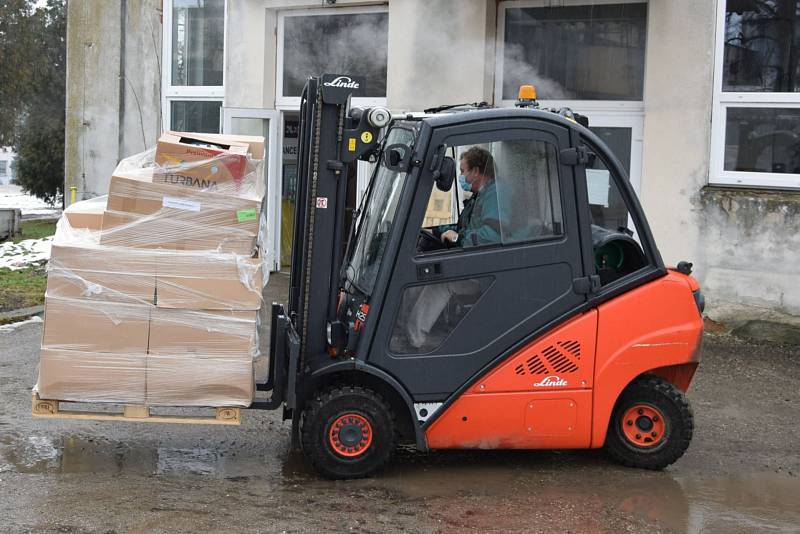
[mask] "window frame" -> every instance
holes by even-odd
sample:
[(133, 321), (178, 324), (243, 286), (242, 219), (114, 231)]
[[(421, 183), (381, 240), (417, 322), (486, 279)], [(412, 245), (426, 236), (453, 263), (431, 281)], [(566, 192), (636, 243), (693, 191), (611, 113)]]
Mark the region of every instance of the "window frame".
[(222, 132), (222, 107), (224, 103), (225, 90), (227, 71), (226, 66), (227, 60), (225, 52), (228, 46), (228, 0), (223, 0), (223, 80), (221, 86), (180, 86), (172, 85), (172, 26), (173, 0), (165, 0), (163, 8), (162, 39), (161, 109), (161, 125), (162, 131), (171, 131), (171, 120), (172, 102), (177, 101), (197, 101), (220, 102), (220, 128), (218, 133)]
[[(503, 99), (503, 90), (504, 42), (506, 17), (507, 10), (520, 8), (565, 7), (572, 6), (614, 4), (631, 4), (644, 3), (649, 4), (649, 0), (503, 0), (498, 4), (496, 41), (495, 46), (495, 83), (494, 88), (495, 100), (501, 107), (511, 107), (516, 103), (516, 99)], [(644, 93), (641, 100), (539, 100), (541, 106), (558, 108), (567, 107), (585, 112), (599, 111), (604, 112), (612, 111), (639, 114), (644, 114)], [(646, 80), (647, 70), (646, 60), (642, 77)], [(645, 41), (645, 53), (649, 44)], [(647, 21), (649, 24), (649, 7)]]
[(711, 123), (711, 144), (709, 170), (709, 185), (775, 189), (800, 189), (800, 174), (759, 172), (729, 171), (724, 169), (727, 117), (727, 109), (732, 108), (783, 108), (800, 109), (800, 93), (778, 92), (773, 93), (763, 92), (726, 92), (722, 91), (725, 42), (725, 19), (727, 0), (720, 0), (717, 4), (715, 31), (713, 97)]
[[(368, 6), (341, 7), (310, 9), (295, 9), (279, 11), (277, 15), (276, 38), (277, 36), (276, 51), (275, 104), (276, 109), (287, 111), (296, 111), (300, 109), (301, 96), (283, 96), (284, 63), (284, 25), (286, 17), (360, 14), (375, 13), (389, 13), (388, 5), (366, 5)], [(354, 97), (350, 100), (353, 106), (387, 106), (387, 97), (383, 97)], [(387, 58), (387, 79), (388, 77), (388, 56)], [(320, 75), (324, 73), (315, 73)]]
[[(449, 144), (452, 138), (468, 137), (486, 139), (499, 130), (487, 130), (479, 132), (465, 133), (457, 133), (447, 137), (444, 143), (448, 149), (455, 148), (458, 156), (456, 160), (458, 165), (461, 155), (466, 147), (482, 144), (522, 140), (548, 143), (554, 147), (556, 178), (558, 186), (558, 201), (561, 217), (561, 233), (544, 235), (504, 243), (502, 232), (500, 232), (500, 241), (496, 243), (487, 243), (465, 247), (460, 246), (427, 251), (415, 251), (413, 256), (421, 260), (437, 256), (446, 256), (452, 254), (460, 255), (468, 251), (480, 251), (493, 249), (500, 250), (511, 250), (528, 246), (534, 246), (541, 243), (566, 241), (568, 237), (568, 231), (565, 213), (567, 208), (563, 191), (564, 181), (568, 179), (562, 172), (563, 165), (559, 151), (561, 150), (556, 137), (545, 129), (538, 129), (525, 126), (511, 126), (507, 129), (517, 132), (524, 132), (528, 135), (517, 138), (507, 138), (503, 136), (499, 139), (484, 141), (472, 141), (466, 144), (456, 145)], [(465, 198), (464, 194), (456, 179), (451, 187), (455, 190), (456, 201), (453, 206), (456, 211), (456, 219), (461, 216), (461, 205)], [(418, 228), (423, 230), (427, 204)], [(433, 182), (431, 193), (437, 186)]]

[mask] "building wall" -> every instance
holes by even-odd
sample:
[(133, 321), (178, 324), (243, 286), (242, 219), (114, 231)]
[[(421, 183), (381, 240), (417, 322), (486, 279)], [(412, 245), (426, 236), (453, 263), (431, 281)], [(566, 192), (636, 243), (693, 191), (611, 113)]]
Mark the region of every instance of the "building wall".
[(436, 2), (421, 2), (417, 0), (392, 0), (389, 5), (389, 47), (387, 81), (387, 101), (391, 108), (401, 110), (419, 110), (438, 105), (492, 100), (494, 57), (494, 3), (483, 0), (440, 0)]
[[(796, 283), (800, 261), (800, 193), (708, 188), (712, 109), (716, 2), (651, 0), (649, 4), (648, 38), (645, 80), (641, 198), (665, 262), (692, 261), (709, 300), (708, 313), (721, 319), (756, 315), (765, 309), (800, 316), (800, 284)], [(153, 144), (160, 129), (161, 0), (106, 2), (75, 0), (69, 2), (66, 185), (78, 187), (78, 199), (104, 193), (117, 160)], [(392, 109), (416, 110), (441, 104), (493, 100), (497, 3), (493, 0), (390, 0), (387, 100)], [(228, 2), (224, 106), (275, 109), (277, 14), (282, 9), (330, 9), (358, 5), (383, 5), (381, 1), (338, 0), (335, 6), (325, 6), (318, 0), (237, 0)]]
[(68, 3), (67, 50), (67, 83), (65, 162), (65, 183), (68, 203), (70, 187), (77, 188), (76, 200), (105, 194), (114, 168), (120, 159), (143, 150), (145, 146), (152, 146), (160, 130), (159, 119), (160, 115), (161, 43), (160, 0), (147, 0), (111, 2), (98, 2), (91, 0), (73, 0)]
[(667, 264), (674, 265), (681, 260), (691, 261), (708, 299), (707, 311), (710, 316), (725, 321), (740, 321), (756, 317), (766, 309), (787, 314), (800, 315), (800, 216), (800, 193), (708, 187), (713, 93), (715, 3), (686, 0), (673, 0), (669, 2), (650, 2), (645, 89), (645, 120), (641, 199), (662, 255)]
[(12, 168), (12, 164), (15, 158), (15, 154), (10, 147), (0, 147), (0, 162), (5, 162), (5, 173), (0, 175), (0, 185), (9, 185), (14, 176), (14, 172)]

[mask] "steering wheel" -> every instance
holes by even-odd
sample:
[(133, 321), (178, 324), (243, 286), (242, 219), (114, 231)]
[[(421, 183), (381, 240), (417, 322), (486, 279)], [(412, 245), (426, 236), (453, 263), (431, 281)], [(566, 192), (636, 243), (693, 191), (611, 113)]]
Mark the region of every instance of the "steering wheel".
[(417, 245), (417, 249), (421, 252), (425, 252), (444, 249), (445, 245), (435, 236), (432, 230), (425, 228), (421, 228), (419, 234)]

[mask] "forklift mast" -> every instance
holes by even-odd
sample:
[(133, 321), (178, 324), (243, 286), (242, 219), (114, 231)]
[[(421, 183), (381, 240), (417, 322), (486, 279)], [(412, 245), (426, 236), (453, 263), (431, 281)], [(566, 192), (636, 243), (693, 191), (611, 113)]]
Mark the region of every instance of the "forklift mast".
[(301, 98), (297, 186), (289, 296), (287, 313), (300, 340), (298, 370), (315, 367), (315, 361), (326, 358), (328, 326), (335, 321), (344, 241), (348, 238), (345, 218), (348, 184), (348, 167), (359, 158), (368, 159), (378, 149), (380, 128), (388, 124), (391, 117), (387, 109), (373, 108), (367, 112), (357, 108), (350, 110), (350, 95), (364, 83), (354, 76), (326, 74), (308, 79)]

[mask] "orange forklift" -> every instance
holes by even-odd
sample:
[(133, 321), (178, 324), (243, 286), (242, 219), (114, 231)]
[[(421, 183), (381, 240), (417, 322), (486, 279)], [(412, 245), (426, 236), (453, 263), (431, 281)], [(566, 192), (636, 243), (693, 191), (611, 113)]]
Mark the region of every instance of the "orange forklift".
[[(492, 108), (484, 104), (447, 106), (413, 114), (393, 114), (383, 108), (352, 108), (349, 100), (363, 89), (363, 81), (351, 75), (327, 75), (309, 78), (302, 95), (295, 221), (288, 303), (272, 305), (269, 379), (257, 388), (272, 394), (252, 408), (283, 409), (284, 418), (292, 421), (292, 441), (320, 473), (331, 478), (366, 477), (385, 464), (399, 443), (415, 444), (418, 449), (588, 449), (604, 447), (613, 458), (628, 466), (659, 470), (681, 458), (693, 435), (693, 415), (685, 395), (698, 366), (704, 299), (686, 261), (671, 269), (664, 265), (640, 205), (619, 160), (588, 127), (587, 119), (568, 110), (541, 110), (530, 85), (523, 88), (515, 108)], [(354, 166), (361, 159), (374, 169), (360, 208), (354, 207)]]

